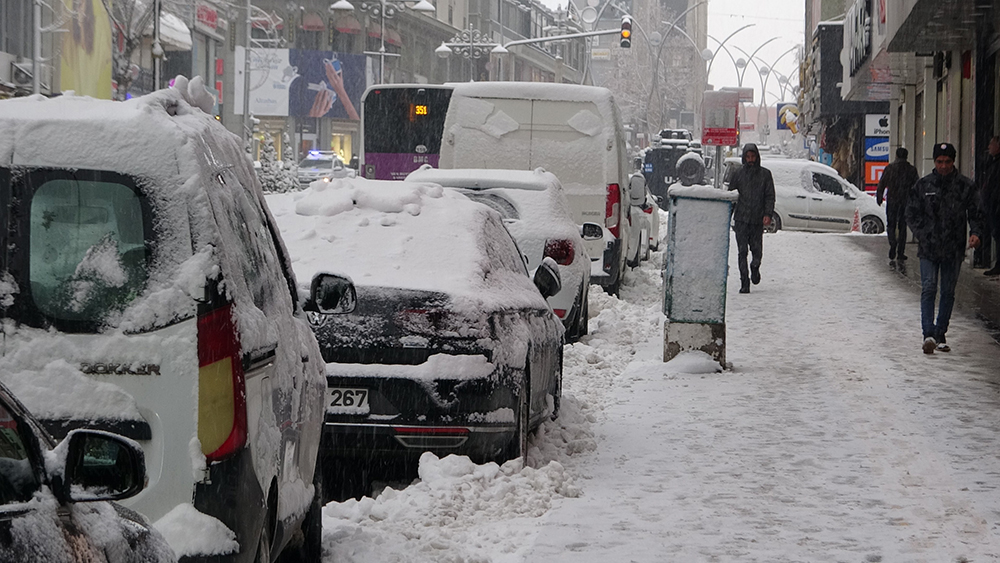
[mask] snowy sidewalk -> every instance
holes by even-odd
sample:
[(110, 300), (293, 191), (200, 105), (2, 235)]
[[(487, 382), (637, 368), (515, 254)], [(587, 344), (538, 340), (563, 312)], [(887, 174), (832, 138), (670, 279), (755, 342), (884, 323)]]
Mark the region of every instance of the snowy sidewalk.
[[(742, 296), (731, 272), (728, 301), (728, 358), (735, 368), (723, 373), (680, 373), (675, 362), (663, 365), (658, 254), (627, 277), (621, 300), (591, 292), (591, 335), (566, 350), (563, 415), (533, 438), (532, 468), (475, 466), (460, 458), (426, 458), (419, 483), (357, 503), (330, 503), (324, 513), (326, 561), (473, 562), (665, 562), (790, 561), (903, 562), (987, 561), (1000, 558), (1000, 470), (1000, 398), (997, 385), (1000, 350), (975, 319), (956, 312), (948, 338), (955, 352), (925, 356), (920, 351), (918, 294), (893, 272), (872, 268), (870, 257), (846, 236), (780, 232), (764, 238), (763, 282)], [(689, 361), (681, 372), (705, 371)]]

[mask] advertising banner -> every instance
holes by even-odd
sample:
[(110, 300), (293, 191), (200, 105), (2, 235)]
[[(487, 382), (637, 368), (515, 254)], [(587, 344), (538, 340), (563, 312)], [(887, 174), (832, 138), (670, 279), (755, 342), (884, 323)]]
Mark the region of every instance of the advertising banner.
[(739, 104), (739, 93), (734, 91), (705, 91), (703, 99), (703, 123), (702, 144), (706, 146), (714, 145), (719, 146), (733, 146), (738, 144), (739, 128), (737, 108)]
[(797, 134), (799, 128), (798, 124), (799, 110), (797, 103), (778, 103), (776, 115), (777, 121), (776, 130), (790, 130), (793, 134)]
[(865, 117), (865, 136), (870, 137), (888, 137), (890, 134), (889, 119), (889, 114), (867, 114)]
[[(366, 56), (323, 51), (292, 49), (252, 49), (250, 59), (250, 112), (255, 115), (267, 116), (322, 117), (359, 120), (360, 99), (365, 87)], [(236, 47), (236, 75), (234, 107), (236, 114), (242, 114), (243, 102), (243, 90), (244, 48)]]
[(889, 159), (889, 141), (888, 137), (865, 137), (865, 144), (864, 160), (872, 162), (887, 162)]
[(61, 38), (60, 75), (60, 88), (64, 92), (73, 90), (77, 95), (84, 95), (102, 99), (112, 99), (112, 37), (109, 17), (101, 0), (68, 0), (64, 5), (66, 12), (63, 33), (58, 34)]

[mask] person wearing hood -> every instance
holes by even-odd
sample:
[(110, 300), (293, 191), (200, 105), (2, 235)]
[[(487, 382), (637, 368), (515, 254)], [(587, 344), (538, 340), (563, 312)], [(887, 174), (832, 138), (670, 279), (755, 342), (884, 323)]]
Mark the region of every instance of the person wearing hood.
[[(737, 190), (739, 195), (734, 212), (734, 229), (736, 236), (738, 255), (738, 264), (741, 282), (740, 293), (749, 293), (751, 281), (756, 286), (760, 281), (760, 269), (762, 253), (763, 230), (765, 225), (770, 225), (774, 207), (775, 193), (772, 175), (769, 170), (761, 166), (759, 150), (755, 144), (749, 143), (744, 146), (742, 157), (742, 167), (735, 172), (729, 183), (729, 190)], [(748, 268), (747, 259), (750, 252), (753, 256)]]
[[(955, 147), (947, 142), (934, 145), (933, 154), (935, 169), (916, 183), (910, 191), (905, 210), (906, 220), (918, 243), (918, 257), (920, 261), (921, 287), (921, 321), (923, 338), (922, 349), (925, 354), (951, 351), (945, 336), (955, 300), (955, 289), (966, 250), (978, 247), (983, 233), (978, 191), (972, 180), (959, 173), (954, 164), (956, 153)], [(936, 323), (934, 317), (936, 296), (940, 287), (940, 295)]]

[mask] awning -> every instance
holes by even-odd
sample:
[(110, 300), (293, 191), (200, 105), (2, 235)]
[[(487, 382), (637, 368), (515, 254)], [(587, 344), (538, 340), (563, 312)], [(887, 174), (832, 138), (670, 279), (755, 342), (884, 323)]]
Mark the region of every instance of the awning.
[[(164, 10), (161, 10), (160, 21), (160, 41), (162, 46), (165, 50), (182, 51), (190, 51), (192, 47), (191, 31), (180, 18)], [(153, 22), (150, 22), (144, 32), (144, 36), (153, 37)]]
[(357, 34), (361, 34), (363, 30), (359, 20), (353, 16), (349, 15), (345, 15), (340, 17), (335, 23), (335, 27), (340, 33)]
[[(396, 31), (390, 28), (386, 28), (385, 33), (385, 41), (390, 44), (398, 46), (402, 46), (402, 40), (400, 34)], [(369, 29), (368, 36), (374, 38), (380, 38), (380, 30), (377, 26)]]
[(302, 21), (301, 29), (307, 31), (322, 31), (326, 29), (326, 25), (322, 16), (315, 12), (308, 12), (304, 14)]

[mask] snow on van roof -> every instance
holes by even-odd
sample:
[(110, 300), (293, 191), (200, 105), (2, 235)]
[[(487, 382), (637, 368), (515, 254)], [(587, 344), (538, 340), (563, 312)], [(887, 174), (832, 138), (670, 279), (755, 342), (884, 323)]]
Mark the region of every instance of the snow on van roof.
[(474, 189), (505, 188), (528, 190), (545, 190), (558, 183), (558, 179), (552, 174), (541, 168), (533, 170), (471, 169), (439, 169), (423, 167), (407, 175), (407, 181), (442, 183), (449, 186), (459, 186)]
[(265, 196), (289, 250), (301, 297), (308, 295), (312, 278), (317, 272), (347, 275), (358, 286), (389, 287), (448, 293), (476, 310), (491, 310), (500, 306), (546, 306), (520, 263), (508, 263), (508, 271), (495, 266), (504, 253), (488, 248), (489, 225), (503, 229), (499, 216), (487, 207), (471, 201), (459, 193), (431, 183), (344, 178), (328, 182), (316, 181), (305, 191)]
[(585, 102), (594, 102), (612, 100), (613, 96), (609, 89), (602, 87), (555, 83), (531, 82), (472, 82), (455, 84), (454, 91), (454, 96), (521, 98), (553, 100)]

